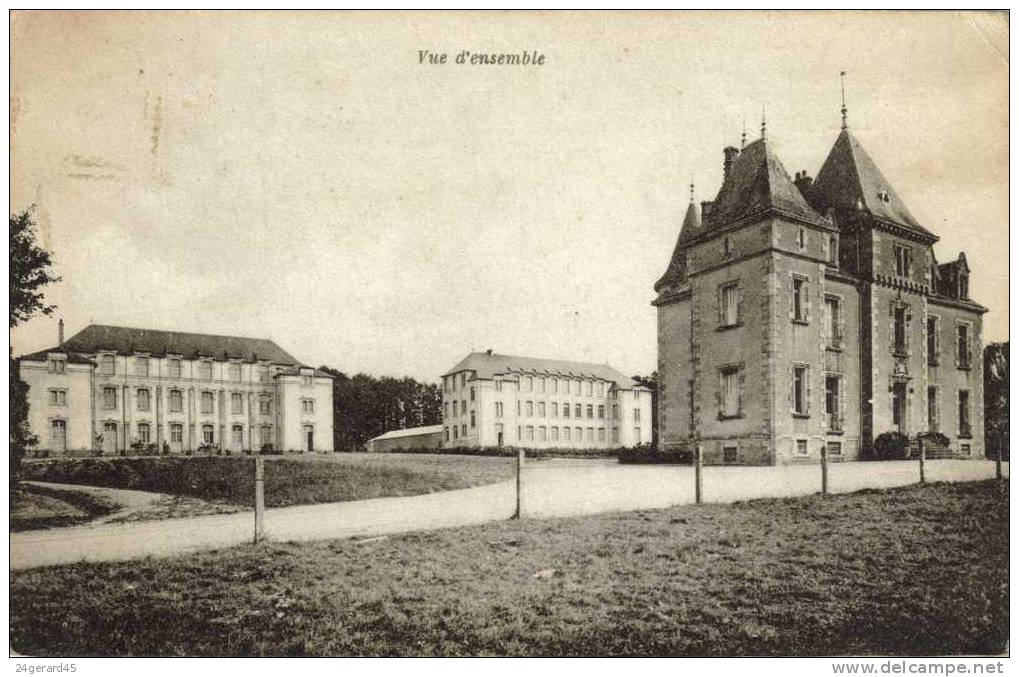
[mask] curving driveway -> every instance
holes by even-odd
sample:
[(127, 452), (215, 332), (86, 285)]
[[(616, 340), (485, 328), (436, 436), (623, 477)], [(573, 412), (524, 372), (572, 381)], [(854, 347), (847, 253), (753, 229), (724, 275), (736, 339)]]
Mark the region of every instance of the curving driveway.
[[(511, 518), (515, 505), (515, 483), (511, 481), (481, 487), (424, 495), (269, 509), (265, 515), (266, 536), (276, 541), (298, 541), (378, 535), (472, 525)], [(10, 534), (10, 566), (12, 570), (80, 561), (113, 561), (148, 556), (165, 556), (250, 542), (253, 530), (253, 512), (123, 524), (105, 524)], [(685, 466), (625, 466), (612, 461), (561, 460), (537, 463), (524, 470), (524, 517), (535, 518), (582, 515), (625, 510), (658, 508), (694, 502), (693, 469)], [(704, 501), (721, 503), (757, 498), (808, 495), (820, 490), (820, 469), (817, 465), (783, 467), (704, 467)], [(831, 464), (828, 489), (834, 493), (908, 485), (919, 479), (916, 462), (896, 462)], [(961, 481), (994, 478), (994, 462), (942, 460), (927, 462), (927, 481)]]

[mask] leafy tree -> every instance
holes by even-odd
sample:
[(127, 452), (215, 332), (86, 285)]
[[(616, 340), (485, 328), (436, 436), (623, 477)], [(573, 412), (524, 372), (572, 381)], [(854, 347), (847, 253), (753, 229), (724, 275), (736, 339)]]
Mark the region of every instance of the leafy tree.
[(1007, 459), (1009, 455), (1008, 443), (1009, 437), (1009, 342), (991, 343), (984, 349), (984, 404), (986, 453), (993, 458), (1000, 447), (1003, 458)]
[[(10, 282), (9, 315), (11, 329), (40, 313), (48, 316), (56, 307), (44, 303), (42, 287), (61, 279), (50, 271), (51, 261), (50, 254), (36, 244), (35, 226), (33, 220), (33, 207), (10, 216), (9, 236)], [(11, 358), (9, 374), (9, 427), (10, 447), (9, 454), (11, 487), (15, 484), (25, 450), (36, 443), (37, 439), (30, 433), (28, 425), (28, 386), (19, 379), (17, 362)]]
[(369, 439), (392, 430), (437, 424), (441, 422), (441, 392), (437, 384), (423, 383), (409, 377), (399, 378), (386, 377), (378, 378), (362, 373), (349, 377), (341, 371), (324, 366), (320, 369), (334, 377), (334, 442), (336, 450), (352, 450), (362, 448)]
[(44, 303), (42, 288), (61, 279), (51, 271), (50, 267), (52, 263), (50, 253), (36, 244), (35, 225), (33, 219), (34, 208), (30, 207), (22, 212), (10, 216), (9, 225), (10, 291), (9, 305), (10, 329), (26, 321), (38, 313), (45, 315), (51, 314), (56, 306)]

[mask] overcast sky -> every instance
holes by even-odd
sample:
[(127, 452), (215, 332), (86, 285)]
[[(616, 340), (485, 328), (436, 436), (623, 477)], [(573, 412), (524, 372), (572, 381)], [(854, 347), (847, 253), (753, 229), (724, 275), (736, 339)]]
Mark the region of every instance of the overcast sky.
[[(941, 238), (934, 251), (943, 263), (965, 250), (972, 271), (971, 295), (992, 310), (985, 316), (984, 342), (1008, 339), (1007, 178), (1007, 24), (1002, 15), (941, 13), (334, 14), (19, 13), (11, 18), (12, 211), (36, 203), (41, 239), (64, 280), (46, 293), (60, 307), (54, 317), (34, 319), (11, 334), (15, 355), (54, 345), (60, 316), (72, 335), (89, 322), (271, 338), (307, 364), (434, 380), (472, 349), (610, 363), (628, 373), (651, 372), (657, 359), (652, 285), (666, 268), (695, 177), (699, 201), (713, 198), (721, 181), (722, 146), (738, 143), (743, 117), (751, 140), (758, 136), (762, 105), (767, 107), (768, 135), (789, 173), (805, 169), (815, 176), (839, 129), (839, 71), (846, 70), (850, 127), (917, 218)], [(518, 52), (527, 49), (546, 55), (544, 66), (419, 66), (417, 52)]]

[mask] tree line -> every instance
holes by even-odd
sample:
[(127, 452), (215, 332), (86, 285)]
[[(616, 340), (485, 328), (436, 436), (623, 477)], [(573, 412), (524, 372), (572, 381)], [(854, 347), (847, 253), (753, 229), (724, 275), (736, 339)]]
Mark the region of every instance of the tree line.
[(333, 392), (333, 414), (334, 448), (339, 451), (363, 449), (368, 440), (392, 430), (440, 424), (442, 420), (442, 395), (440, 387), (434, 383), (424, 383), (412, 378), (377, 377), (362, 373), (349, 376), (338, 370), (322, 365), (321, 370), (334, 377)]

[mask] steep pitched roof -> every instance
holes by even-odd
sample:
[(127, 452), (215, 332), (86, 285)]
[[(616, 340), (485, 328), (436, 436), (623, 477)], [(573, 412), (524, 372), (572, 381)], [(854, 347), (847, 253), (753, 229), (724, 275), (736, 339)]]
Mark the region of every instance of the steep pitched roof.
[(520, 373), (545, 374), (555, 376), (588, 377), (615, 383), (620, 389), (631, 389), (637, 387), (634, 380), (608, 365), (584, 362), (494, 354), (483, 352), (472, 352), (444, 375), (467, 370), (475, 371), (478, 379), (492, 379), (496, 374)]
[(808, 204), (765, 139), (758, 139), (745, 147), (737, 157), (723, 183), (718, 194), (711, 207), (703, 217), (704, 231), (721, 228), (733, 223), (772, 213), (776, 213), (811, 223), (821, 224), (825, 221)]
[(691, 201), (685, 215), (670, 262), (664, 275), (655, 284), (656, 291), (662, 286), (673, 279), (682, 270), (685, 259), (685, 250), (687, 245), (700, 229), (701, 223), (699, 212), (695, 203)]
[(898, 225), (930, 238), (937, 239), (932, 233), (918, 223), (904, 203), (856, 138), (847, 129), (843, 129), (831, 150), (810, 190), (810, 203), (820, 212), (826, 212), (828, 208), (834, 208), (838, 216), (843, 218), (863, 208), (878, 219)]
[(193, 359), (201, 356), (222, 359), (233, 358), (248, 361), (262, 360), (284, 365), (299, 364), (298, 360), (269, 339), (262, 339), (120, 327), (92, 324), (68, 339), (59, 349), (71, 352), (92, 354), (102, 350), (109, 350), (122, 354), (141, 352), (155, 355), (176, 354), (188, 359)]
[(50, 354), (55, 353), (63, 353), (67, 355), (67, 362), (73, 364), (95, 364), (93, 361), (77, 353), (69, 352), (60, 346), (46, 350), (39, 351), (19, 357), (18, 360), (43, 362), (47, 361)]

